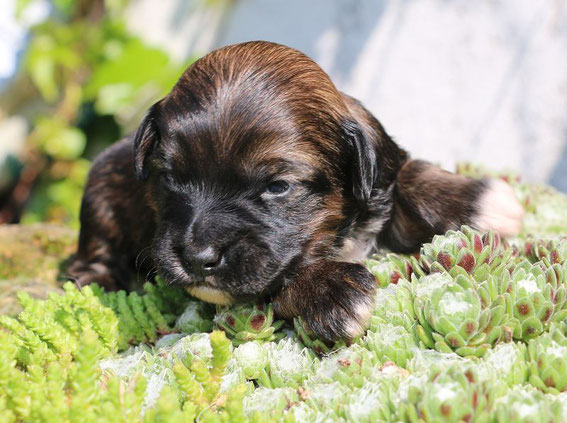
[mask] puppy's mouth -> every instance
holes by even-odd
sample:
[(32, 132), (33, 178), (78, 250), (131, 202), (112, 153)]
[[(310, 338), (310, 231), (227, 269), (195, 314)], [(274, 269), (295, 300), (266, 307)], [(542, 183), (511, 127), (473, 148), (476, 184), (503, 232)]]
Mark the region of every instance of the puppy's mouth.
[(221, 305), (228, 305), (232, 304), (234, 300), (230, 294), (225, 291), (218, 289), (214, 287), (210, 284), (206, 282), (207, 277), (204, 284), (192, 285), (185, 288), (188, 293), (193, 296), (203, 301), (210, 303)]

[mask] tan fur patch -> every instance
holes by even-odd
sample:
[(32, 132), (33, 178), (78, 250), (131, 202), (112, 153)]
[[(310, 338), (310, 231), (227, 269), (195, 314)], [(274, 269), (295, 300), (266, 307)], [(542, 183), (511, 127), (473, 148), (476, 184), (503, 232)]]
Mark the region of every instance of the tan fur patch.
[(204, 286), (197, 286), (195, 287), (188, 287), (186, 290), (189, 294), (203, 301), (210, 303), (222, 305), (228, 305), (232, 303), (232, 299), (230, 295), (224, 291), (219, 290), (212, 288)]

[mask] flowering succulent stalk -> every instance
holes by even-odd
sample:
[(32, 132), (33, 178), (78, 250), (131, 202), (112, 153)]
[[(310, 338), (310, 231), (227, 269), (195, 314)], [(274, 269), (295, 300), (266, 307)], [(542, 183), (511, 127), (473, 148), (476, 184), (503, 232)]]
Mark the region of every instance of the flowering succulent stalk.
[(274, 311), (271, 304), (258, 304), (251, 306), (239, 306), (229, 309), (220, 309), (214, 319), (217, 326), (225, 332), (231, 338), (234, 345), (239, 345), (246, 342), (253, 341), (267, 342), (282, 338), (285, 335), (280, 333), (274, 333), (283, 325), (284, 321), (274, 321)]

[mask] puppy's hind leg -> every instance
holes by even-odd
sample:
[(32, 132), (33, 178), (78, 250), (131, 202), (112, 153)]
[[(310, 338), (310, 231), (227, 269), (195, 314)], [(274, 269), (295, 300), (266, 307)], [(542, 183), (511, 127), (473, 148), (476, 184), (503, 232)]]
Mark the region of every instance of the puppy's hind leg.
[(394, 194), (394, 203), (391, 219), (378, 237), (379, 243), (397, 252), (417, 252), (423, 243), (430, 241), (435, 234), (441, 234), (452, 229), (457, 229), (462, 225), (467, 225), (480, 230), (494, 230), (504, 236), (510, 236), (520, 232), (524, 211), (511, 187), (503, 181), (486, 179), (478, 180), (447, 172), (427, 162), (416, 160), (408, 160), (398, 172)]

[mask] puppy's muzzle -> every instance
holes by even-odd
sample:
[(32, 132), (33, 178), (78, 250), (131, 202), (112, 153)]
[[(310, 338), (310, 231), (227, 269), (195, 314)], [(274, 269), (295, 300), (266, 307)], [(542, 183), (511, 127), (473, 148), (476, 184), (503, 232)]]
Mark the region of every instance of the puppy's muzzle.
[(201, 280), (208, 276), (212, 276), (224, 269), (225, 265), (224, 255), (222, 253), (217, 247), (210, 245), (200, 246), (192, 244), (194, 245), (188, 245), (183, 248), (181, 254), (181, 258), (187, 272), (193, 275), (197, 279)]

